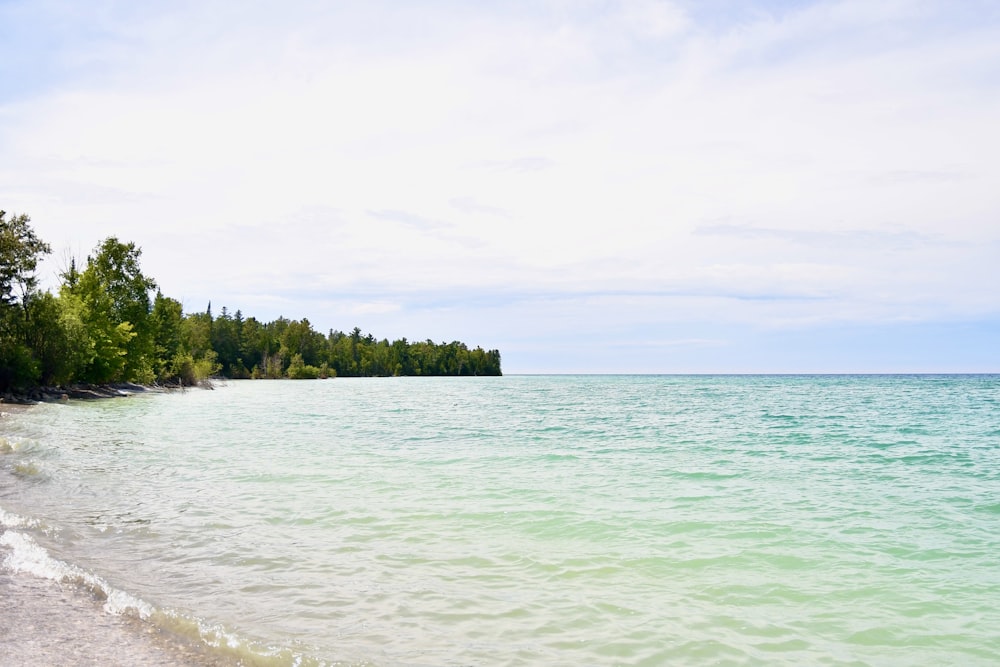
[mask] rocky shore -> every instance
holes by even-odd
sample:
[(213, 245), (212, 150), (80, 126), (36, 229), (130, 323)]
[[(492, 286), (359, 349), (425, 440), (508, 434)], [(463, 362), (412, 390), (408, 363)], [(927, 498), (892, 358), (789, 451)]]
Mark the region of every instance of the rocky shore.
[[(127, 397), (132, 395), (154, 391), (167, 391), (187, 388), (187, 385), (142, 385), (131, 383), (116, 383), (112, 384), (100, 385), (81, 384), (64, 387), (36, 387), (26, 391), (18, 392), (10, 392), (0, 395), (0, 404), (17, 404), (28, 405), (43, 402), (53, 402), (71, 400), (88, 400)], [(198, 384), (198, 388), (212, 389), (212, 385), (210, 380), (204, 380)]]
[(0, 403), (28, 404), (42, 402), (53, 402), (72, 399), (96, 399), (122, 397), (157, 389), (157, 387), (150, 387), (129, 383), (120, 383), (107, 385), (74, 385), (66, 387), (37, 387), (21, 392), (12, 392), (0, 396)]

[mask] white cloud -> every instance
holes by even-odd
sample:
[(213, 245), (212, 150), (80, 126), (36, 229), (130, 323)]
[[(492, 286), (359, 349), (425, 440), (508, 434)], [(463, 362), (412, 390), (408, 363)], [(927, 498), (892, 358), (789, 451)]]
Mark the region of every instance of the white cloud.
[[(7, 210), (26, 211), (53, 247), (89, 248), (110, 234), (142, 245), (145, 265), (166, 290), (199, 308), (208, 298), (253, 315), (258, 307), (318, 321), (305, 294), (366, 293), (351, 306), (329, 306), (329, 318), (361, 315), (434, 325), (415, 312), (419, 294), (550, 294), (547, 306), (518, 311), (570, 330), (601, 329), (604, 310), (640, 326), (685, 319), (766, 326), (996, 316), (997, 199), (1000, 90), (988, 65), (1000, 58), (1000, 30), (991, 21), (971, 24), (940, 2), (819, 2), (774, 14), (761, 4), (735, 22), (705, 20), (703, 6), (643, 0), (607, 4), (554, 2), (527, 9), (425, 5), (411, 9), (356, 3), (331, 6), (292, 2), (279, 11), (220, 2), (148, 8), (109, 6), (93, 15), (77, 13), (56, 58), (64, 78), (0, 103), (0, 201)], [(663, 340), (713, 339), (681, 332)], [(608, 294), (583, 303), (574, 294)], [(668, 295), (629, 301), (637, 293)]]
[(349, 309), (351, 313), (356, 315), (377, 314), (383, 314), (397, 312), (402, 308), (399, 303), (376, 302), (371, 302), (369, 303), (362, 303), (354, 305)]
[(659, 38), (678, 36), (690, 27), (690, 23), (684, 11), (675, 4), (661, 0), (622, 0), (622, 17), (627, 27), (641, 35)]

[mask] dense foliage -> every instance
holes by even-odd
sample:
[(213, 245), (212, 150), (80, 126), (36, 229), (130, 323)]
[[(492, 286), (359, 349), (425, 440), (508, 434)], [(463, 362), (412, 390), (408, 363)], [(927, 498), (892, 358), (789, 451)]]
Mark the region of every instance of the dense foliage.
[(325, 335), (314, 330), (308, 320), (279, 319), (265, 323), (224, 308), (214, 317), (210, 305), (204, 313), (183, 314), (181, 303), (162, 294), (140, 268), (141, 249), (112, 237), (99, 244), (80, 272), (74, 260), (63, 274), (58, 295), (39, 290), (35, 273), (39, 257), (50, 252), (49, 246), (37, 238), (26, 215), (8, 217), (0, 210), (0, 392), (37, 386), (121, 382), (191, 384), (215, 374), (231, 378), (312, 378), (342, 376), (441, 375), (501, 375), (500, 355), (497, 350), (470, 349), (462, 342), (441, 343), (378, 340), (355, 327), (350, 333), (331, 330)]

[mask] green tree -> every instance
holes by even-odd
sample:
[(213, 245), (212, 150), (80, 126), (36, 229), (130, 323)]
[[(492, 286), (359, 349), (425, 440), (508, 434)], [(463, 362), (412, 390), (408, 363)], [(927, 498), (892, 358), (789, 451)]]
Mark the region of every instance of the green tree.
[(182, 353), (175, 358), (173, 370), (184, 384), (193, 384), (219, 373), (223, 368), (218, 362), (218, 356), (212, 344), (212, 334), (214, 322), (211, 312), (211, 303), (206, 312), (189, 314), (182, 320)]
[(259, 377), (263, 376), (265, 368), (264, 360), (277, 350), (277, 344), (271, 340), (267, 330), (256, 318), (250, 317), (242, 321), (241, 332), (241, 343), (240, 347), (242, 364), (250, 371), (251, 377)]
[(46, 291), (33, 296), (28, 303), (29, 323), (25, 330), (26, 342), (38, 364), (39, 382), (43, 385), (58, 385), (70, 383), (79, 375), (93, 356), (93, 344), (79, 315), (78, 302), (71, 299), (63, 300)]
[(59, 296), (39, 292), (35, 273), (40, 257), (51, 249), (34, 234), (27, 215), (11, 216), (0, 210), (0, 391), (30, 387), (38, 383), (59, 384), (80, 381), (103, 383), (123, 380), (145, 382), (178, 380), (188, 385), (221, 372), (228, 377), (307, 377), (395, 375), (500, 375), (500, 353), (496, 350), (470, 349), (459, 341), (445, 343), (378, 340), (356, 327), (347, 334), (332, 329), (326, 337), (314, 331), (308, 319), (291, 320), (281, 317), (267, 324), (224, 309), (216, 320), (212, 315), (210, 303), (205, 313), (183, 315), (181, 303), (156, 291), (155, 281), (140, 271), (141, 249), (110, 236), (96, 247), (81, 273), (74, 258), (63, 274)]
[(8, 217), (5, 211), (0, 210), (0, 302), (6, 305), (12, 305), (19, 301), (24, 302), (37, 289), (37, 279), (35, 273), (40, 257), (51, 252), (50, 246), (39, 239), (29, 224), (31, 219), (25, 214)]
[(50, 252), (50, 247), (38, 238), (29, 224), (31, 219), (25, 214), (8, 217), (5, 211), (0, 210), (0, 390), (6, 391), (35, 384), (41, 376), (41, 367), (31, 347), (32, 327), (30, 320), (30, 304), (37, 291), (36, 267), (41, 256)]
[(86, 323), (91, 329), (96, 345), (96, 354), (88, 375), (92, 382), (106, 382), (119, 380), (149, 382), (155, 380), (155, 341), (154, 324), (150, 316), (152, 308), (150, 293), (156, 286), (155, 281), (143, 274), (139, 265), (141, 250), (132, 243), (123, 243), (110, 236), (96, 248), (94, 256), (89, 256), (85, 270), (81, 273), (77, 285), (70, 290), (79, 295), (87, 309)]
[(285, 377), (291, 359), (288, 348), (281, 342), (285, 339), (285, 333), (290, 324), (289, 320), (283, 317), (277, 319), (268, 323), (264, 326), (268, 342), (268, 349), (270, 353), (262, 360), (264, 377), (273, 378)]
[(293, 358), (296, 354), (301, 355), (306, 365), (317, 365), (321, 363), (320, 354), (324, 345), (324, 339), (322, 335), (313, 330), (308, 318), (300, 321), (290, 321), (282, 332), (280, 339), (282, 356), (289, 359)]
[(291, 379), (316, 379), (320, 377), (321, 373), (321, 369), (305, 363), (301, 354), (295, 354), (291, 359), (287, 373), (287, 376)]
[(211, 335), (212, 347), (216, 352), (218, 360), (222, 367), (223, 374), (229, 377), (239, 377), (243, 367), (240, 349), (241, 325), (230, 316), (226, 307), (223, 307), (220, 316), (213, 321), (211, 328)]
[(182, 306), (179, 301), (165, 296), (158, 290), (154, 300), (151, 314), (154, 342), (154, 371), (157, 380), (166, 381), (177, 379), (177, 374), (174, 368), (174, 361), (176, 357), (184, 352), (183, 337), (183, 317)]

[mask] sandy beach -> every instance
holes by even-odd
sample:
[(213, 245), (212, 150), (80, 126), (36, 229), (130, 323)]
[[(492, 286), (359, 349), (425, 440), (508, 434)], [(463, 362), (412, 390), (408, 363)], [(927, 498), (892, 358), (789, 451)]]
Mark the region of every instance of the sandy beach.
[(81, 667), (85, 666), (218, 667), (234, 664), (189, 645), (149, 624), (137, 619), (110, 615), (102, 610), (101, 603), (86, 592), (74, 586), (19, 573), (15, 575), (0, 569), (0, 667), (31, 665), (38, 666)]
[(0, 666), (91, 666), (96, 665), (130, 667), (137, 665), (157, 667), (220, 667), (233, 664), (188, 645), (139, 620), (107, 614), (101, 609), (100, 604), (86, 593), (70, 585), (23, 575), (0, 572)]
[[(0, 667), (31, 665), (36, 666), (123, 666), (146, 665), (154, 667), (220, 667), (235, 664), (218, 656), (208, 655), (205, 651), (138, 619), (108, 614), (102, 608), (102, 603), (88, 592), (72, 584), (58, 582), (24, 573), (12, 573), (3, 567), (4, 548), (0, 547)], [(12, 413), (30, 409), (31, 405), (2, 403), (0, 407), (0, 420)]]

